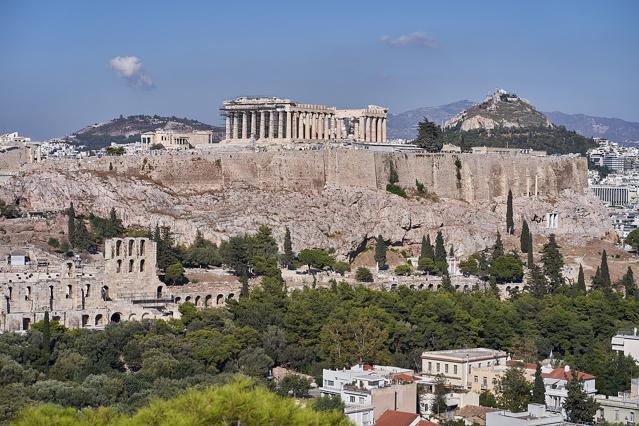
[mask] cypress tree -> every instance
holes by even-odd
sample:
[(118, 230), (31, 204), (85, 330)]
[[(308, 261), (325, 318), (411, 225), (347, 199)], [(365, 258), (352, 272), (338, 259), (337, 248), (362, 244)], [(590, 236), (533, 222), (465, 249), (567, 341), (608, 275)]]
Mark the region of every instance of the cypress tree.
[(529, 243), (530, 231), (526, 221), (527, 220), (523, 220), (521, 231), (520, 240), (520, 246), (522, 253), (528, 253), (529, 245)]
[(44, 315), (43, 326), (43, 343), (42, 341), (43, 349), (43, 362), (45, 369), (45, 373), (48, 374), (51, 357), (51, 340), (50, 327), (49, 312), (45, 311)]
[(431, 243), (430, 236), (428, 235), (425, 237), (423, 237), (422, 242), (420, 257), (421, 258), (429, 258), (434, 261), (434, 249)]
[(543, 379), (541, 373), (541, 366), (539, 362), (537, 362), (535, 374), (534, 379), (534, 386), (532, 392), (532, 400), (531, 402), (539, 404), (545, 404), (545, 388)]
[(601, 274), (600, 267), (598, 266), (595, 274), (592, 278), (591, 283), (591, 291), (595, 291), (600, 290), (598, 291), (603, 291), (603, 283), (601, 278)]
[(604, 291), (608, 291), (612, 290), (612, 284), (608, 266), (606, 249), (604, 249), (602, 253), (600, 270), (601, 274), (601, 278)]
[(76, 243), (75, 228), (75, 212), (74, 207), (72, 202), (67, 210), (68, 221), (67, 224), (67, 236), (69, 244), (74, 247)]
[(527, 290), (532, 294), (537, 297), (542, 297), (548, 293), (548, 286), (546, 278), (543, 273), (543, 272), (539, 266), (533, 264), (532, 268), (530, 269), (527, 286)]
[(504, 248), (499, 231), (497, 231), (497, 235), (495, 243), (493, 247), (492, 260), (496, 259), (496, 258), (504, 255)]
[(378, 235), (376, 239), (375, 253), (374, 257), (379, 269), (382, 270), (387, 268), (386, 261), (386, 253), (387, 247), (382, 235)]
[(84, 251), (88, 250), (91, 244), (91, 240), (90, 235), (87, 229), (83, 219), (77, 219), (74, 224), (75, 228), (74, 233), (74, 248), (80, 251)]
[(286, 226), (283, 248), (282, 265), (288, 269), (292, 269), (293, 265), (294, 254), (293, 254), (291, 237), (289, 228)]
[(436, 261), (446, 261), (446, 251), (444, 243), (443, 235), (442, 235), (441, 231), (438, 231), (436, 238), (435, 244), (434, 259)]
[(577, 282), (576, 287), (576, 292), (575, 292), (577, 295), (581, 295), (586, 294), (586, 290), (585, 279), (583, 268), (581, 264), (580, 263)]
[(454, 254), (455, 252), (453, 244), (451, 244), (449, 250), (449, 255), (450, 257), (454, 257)]
[(513, 200), (512, 192), (513, 191), (509, 190), (507, 198), (506, 222), (506, 225), (507, 233), (512, 235), (514, 233), (515, 227), (514, 229), (513, 208), (513, 204), (512, 206)]
[(549, 281), (550, 293), (554, 293), (564, 282), (564, 278), (562, 274), (562, 269), (564, 264), (562, 255), (560, 251), (560, 247), (557, 243), (554, 234), (550, 234), (548, 243), (545, 244), (542, 250), (542, 260), (544, 273)]
[(637, 296), (638, 292), (637, 287), (635, 283), (633, 271), (629, 266), (625, 275), (624, 273), (621, 284), (622, 284), (625, 291), (626, 298), (632, 298)]
[(534, 264), (534, 258), (533, 241), (533, 237), (531, 232), (530, 231), (527, 241), (528, 246), (527, 253), (527, 265), (530, 270)]

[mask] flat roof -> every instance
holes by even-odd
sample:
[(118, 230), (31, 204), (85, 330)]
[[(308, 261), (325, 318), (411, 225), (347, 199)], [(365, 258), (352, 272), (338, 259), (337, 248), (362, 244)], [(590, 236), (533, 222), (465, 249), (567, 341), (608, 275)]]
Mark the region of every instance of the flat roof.
[(423, 352), (421, 357), (424, 358), (435, 358), (433, 359), (443, 358), (459, 360), (463, 361), (468, 360), (492, 359), (496, 357), (506, 357), (507, 353), (503, 351), (486, 348), (467, 348), (465, 349), (459, 349)]

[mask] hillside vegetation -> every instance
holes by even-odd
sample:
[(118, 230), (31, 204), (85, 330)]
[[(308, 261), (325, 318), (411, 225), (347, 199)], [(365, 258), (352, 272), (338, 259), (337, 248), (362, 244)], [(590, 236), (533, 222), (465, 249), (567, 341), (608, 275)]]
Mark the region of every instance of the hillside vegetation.
[(221, 140), (223, 136), (223, 129), (199, 121), (186, 118), (142, 115), (134, 115), (130, 116), (122, 116), (105, 122), (93, 124), (75, 132), (67, 137), (66, 140), (77, 145), (85, 145), (87, 150), (99, 149), (108, 146), (112, 143), (124, 144), (139, 141), (141, 133), (163, 129), (181, 132), (199, 130), (211, 130), (215, 132), (215, 140)]

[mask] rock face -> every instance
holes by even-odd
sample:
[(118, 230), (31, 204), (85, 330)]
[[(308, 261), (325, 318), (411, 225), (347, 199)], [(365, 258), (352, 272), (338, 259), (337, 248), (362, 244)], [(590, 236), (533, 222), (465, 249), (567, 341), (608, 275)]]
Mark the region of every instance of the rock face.
[[(393, 154), (341, 149), (318, 151), (235, 152), (231, 153), (172, 153), (146, 158), (136, 157), (104, 158), (31, 165), (0, 190), (2, 199), (19, 199), (24, 209), (60, 211), (73, 202), (77, 212), (106, 215), (113, 206), (127, 225), (153, 226), (158, 223), (170, 226), (180, 242), (190, 242), (198, 229), (215, 241), (255, 230), (263, 223), (272, 227), (276, 238), (282, 244), (285, 226), (290, 227), (295, 251), (307, 247), (333, 248), (340, 255), (352, 257), (371, 239), (381, 233), (393, 245), (416, 246), (427, 232), (433, 238), (440, 229), (448, 243), (454, 244), (458, 254), (468, 254), (492, 244), (497, 230), (505, 233), (505, 200), (509, 188), (513, 191), (516, 227), (524, 217), (535, 235), (554, 233), (577, 244), (588, 239), (604, 237), (613, 230), (598, 199), (586, 192), (586, 166), (584, 160), (576, 157), (503, 157), (496, 155)], [(399, 176), (399, 184), (413, 194), (416, 180), (424, 183), (430, 195), (424, 198), (415, 196), (405, 199), (385, 191), (391, 162)], [(545, 214), (549, 212), (559, 212), (559, 228), (546, 230)], [(456, 159), (461, 160), (460, 179), (456, 179)]]
[(445, 123), (444, 128), (456, 128), (462, 131), (467, 131), (477, 129), (485, 129), (489, 130), (497, 127), (510, 128), (541, 127), (553, 127), (552, 123), (540, 112), (535, 109), (527, 100), (500, 89), (493, 94), (486, 97), (483, 102), (472, 106), (466, 109)]

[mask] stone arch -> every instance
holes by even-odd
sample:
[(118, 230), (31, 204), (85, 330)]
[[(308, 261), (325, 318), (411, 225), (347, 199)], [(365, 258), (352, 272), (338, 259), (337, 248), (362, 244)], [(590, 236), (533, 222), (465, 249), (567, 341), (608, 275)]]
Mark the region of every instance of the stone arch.
[(132, 259), (130, 259), (129, 262), (128, 272), (131, 273), (133, 272), (134, 268), (134, 260)]
[(132, 239), (131, 238), (128, 242), (128, 256), (133, 256), (134, 240)]
[(82, 315), (81, 319), (81, 323), (82, 327), (86, 327), (88, 325), (89, 321), (89, 315)]
[(55, 321), (59, 323), (61, 319), (61, 317), (56, 315), (57, 316), (53, 316), (52, 319), (52, 321)]
[(425, 284), (419, 284), (418, 287), (418, 289), (423, 289), (424, 285)]
[(101, 314), (97, 314), (95, 317), (95, 323), (94, 321), (95, 326), (102, 326), (103, 324), (103, 315)]
[(177, 296), (179, 297), (175, 297), (174, 302), (175, 303), (177, 304), (181, 302), (181, 297)]
[(408, 287), (411, 289), (415, 289), (415, 285), (413, 284), (412, 284)]
[(139, 246), (139, 254), (140, 256), (144, 255), (145, 247), (145, 240), (141, 240)]
[(216, 305), (219, 305), (224, 304), (224, 295), (222, 294), (218, 294), (216, 298)]
[(137, 320), (136, 315), (137, 314), (133, 313), (129, 315), (128, 320), (131, 321), (135, 321)]
[(234, 293), (230, 293), (227, 297), (227, 300), (231, 300), (234, 299), (235, 296)]
[(163, 294), (163, 285), (162, 287), (161, 285), (157, 287), (156, 292), (156, 297), (157, 299), (161, 299)]
[(139, 263), (139, 272), (144, 272), (145, 266), (145, 259), (141, 259)]
[(390, 288), (392, 291), (397, 290), (397, 284), (392, 284)]
[(116, 323), (120, 322), (121, 318), (121, 313), (117, 312), (116, 312), (111, 315), (110, 322)]
[(200, 303), (201, 295), (200, 297), (199, 295), (195, 297), (195, 303), (194, 301), (195, 306), (199, 307)]
[(510, 285), (509, 287), (508, 285), (506, 288), (506, 291), (510, 291), (511, 289)]
[(429, 290), (433, 290), (434, 286), (431, 282), (429, 285), (428, 283), (428, 288)]
[(211, 298), (212, 300), (212, 295), (207, 295), (204, 300), (204, 307), (208, 307), (210, 306)]
[(469, 290), (469, 286), (468, 285), (464, 285), (463, 290), (465, 292), (467, 292)]
[(103, 301), (111, 300), (109, 298), (109, 289), (106, 285), (102, 287), (101, 292), (101, 296)]
[(117, 240), (116, 243), (116, 252), (115, 250), (116, 256), (120, 256), (121, 254), (121, 250), (122, 242), (121, 240)]
[(149, 314), (147, 313), (143, 313), (141, 317), (142, 320), (149, 319)]
[(456, 285), (455, 288), (455, 290), (459, 290), (460, 289), (460, 285)]
[(117, 268), (116, 272), (119, 273), (121, 272), (122, 261), (123, 260), (119, 259), (117, 261)]
[(186, 296), (185, 301), (186, 302), (190, 302), (192, 298), (190, 297), (192, 296)]

